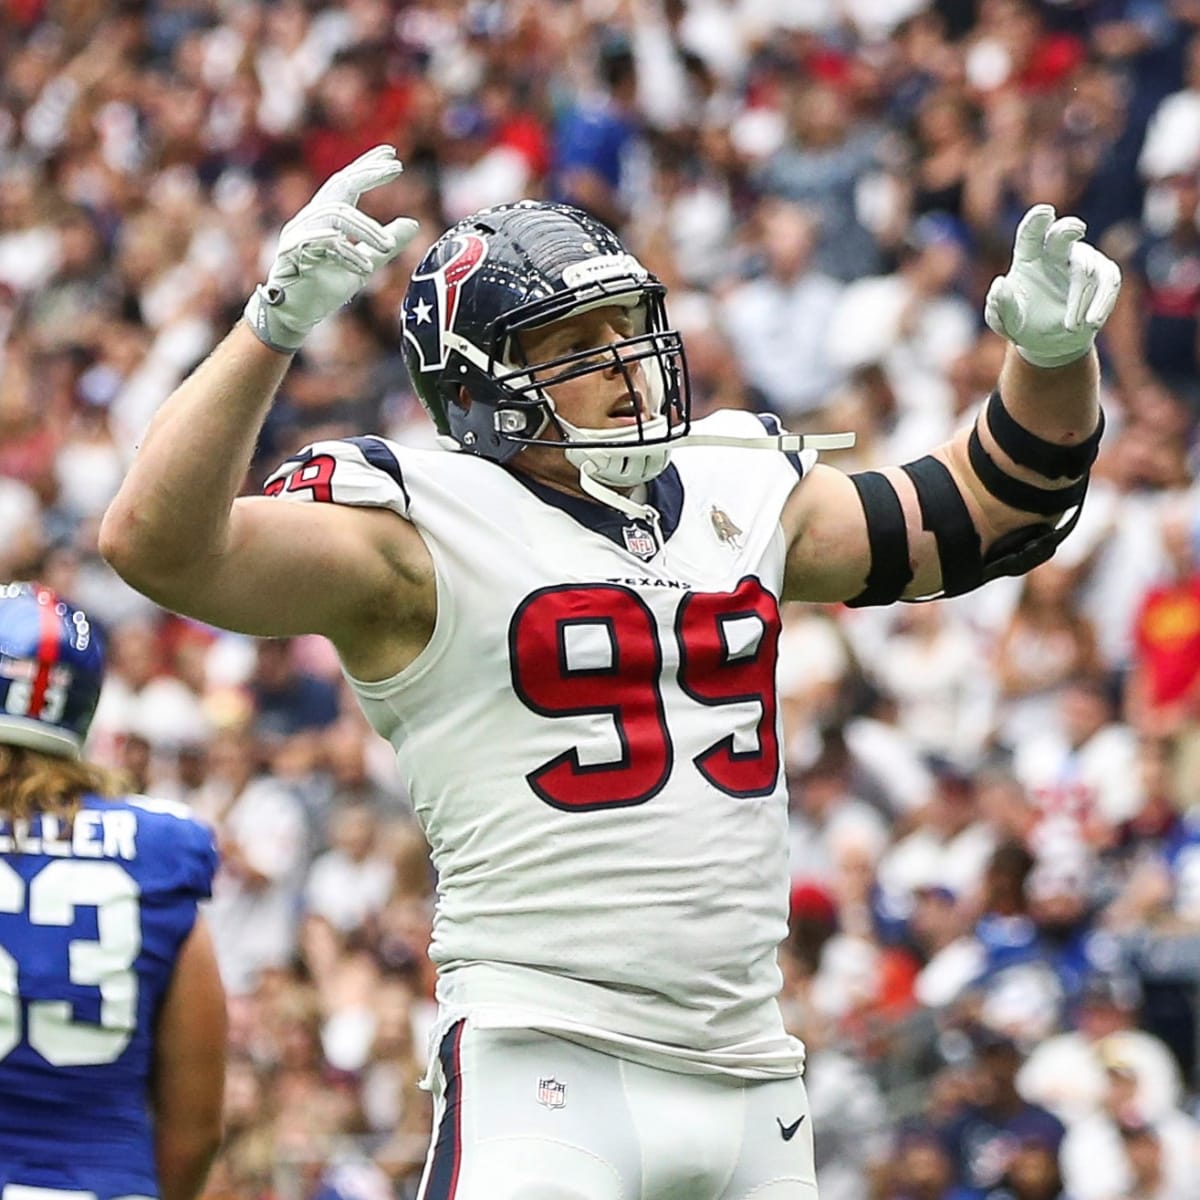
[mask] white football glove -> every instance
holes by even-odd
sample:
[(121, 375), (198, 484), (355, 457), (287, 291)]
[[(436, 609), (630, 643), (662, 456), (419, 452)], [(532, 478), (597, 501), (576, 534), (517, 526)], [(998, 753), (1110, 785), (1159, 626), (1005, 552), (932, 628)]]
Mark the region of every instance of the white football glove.
[(1012, 263), (1007, 274), (994, 279), (987, 294), (984, 315), (990, 329), (1012, 342), (1024, 359), (1035, 366), (1046, 368), (1062, 366), (1086, 355), (1117, 300), (1122, 276), (1116, 264), (1092, 246), (1082, 241), (1087, 226), (1078, 218), (1070, 216), (1057, 219), (1053, 206), (1039, 203), (1028, 210), (1016, 230)]
[(401, 217), (384, 226), (355, 207), (362, 193), (395, 180), (404, 170), (390, 144), (374, 147), (331, 176), (300, 211), (282, 227), (276, 256), (265, 282), (257, 287), (243, 311), (247, 323), (267, 346), (284, 353), (295, 352), (315, 325), (357, 295), (375, 269), (391, 261), (416, 236), (417, 221)]

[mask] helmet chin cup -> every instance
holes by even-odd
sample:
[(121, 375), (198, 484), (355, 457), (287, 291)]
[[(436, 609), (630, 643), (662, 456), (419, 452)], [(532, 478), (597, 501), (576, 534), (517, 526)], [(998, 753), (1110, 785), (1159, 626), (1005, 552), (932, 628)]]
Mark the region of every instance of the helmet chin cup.
[(665, 471), (670, 459), (670, 444), (662, 441), (647, 446), (642, 439), (664, 439), (669, 429), (667, 418), (660, 415), (642, 423), (640, 427), (632, 426), (622, 429), (580, 429), (558, 417), (558, 423), (574, 442), (601, 441), (606, 442), (629, 441), (628, 447), (605, 446), (592, 449), (577, 445), (564, 450), (567, 461), (582, 471), (586, 464), (590, 478), (609, 487), (625, 488), (648, 482)]

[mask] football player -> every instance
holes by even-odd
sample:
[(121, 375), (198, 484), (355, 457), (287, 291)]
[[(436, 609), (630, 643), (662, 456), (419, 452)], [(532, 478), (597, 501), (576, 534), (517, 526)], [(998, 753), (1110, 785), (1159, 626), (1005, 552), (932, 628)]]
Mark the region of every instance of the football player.
[(208, 896), (217, 858), (211, 834), (181, 807), (113, 793), (108, 773), (80, 759), (80, 750), (99, 696), (104, 659), (100, 632), (81, 611), (34, 583), (0, 584), (0, 1196), (7, 1200), (148, 1200), (189, 1200), (198, 1195), (219, 1141), (224, 1076), (225, 1006), (215, 958), (196, 902)]
[(800, 1044), (785, 1032), (776, 999), (787, 906), (786, 820), (775, 674), (781, 600), (876, 604), (964, 591), (1049, 558), (1078, 513), (1101, 432), (1094, 338), (1117, 297), (1119, 272), (1083, 240), (1083, 223), (1037, 205), (1019, 226), (1011, 269), (990, 290), (986, 320), (1012, 343), (998, 386), (973, 429), (914, 463), (850, 476), (815, 462), (815, 449), (847, 443), (784, 433), (775, 420), (739, 410), (691, 421), (685, 348), (666, 315), (663, 287), (605, 226), (580, 210), (537, 201), (505, 205), (472, 215), (435, 240), (413, 274), (399, 318), (409, 372), (447, 449), (415, 451), (371, 435), (308, 445), (269, 477), (266, 498), (236, 498), (273, 396), (307, 333), (389, 263), (416, 233), (413, 221), (375, 222), (356, 207), (361, 194), (400, 174), (392, 148), (379, 146), (334, 175), (283, 229), (275, 262), (231, 334), (160, 409), (102, 526), (102, 552), (125, 579), (162, 605), (247, 634), (327, 634), (367, 717), (397, 751), (439, 873), (433, 946), (441, 1014), (431, 1072), (437, 1123), (422, 1187), (424, 1200), (667, 1200), (788, 1200), (816, 1195)]

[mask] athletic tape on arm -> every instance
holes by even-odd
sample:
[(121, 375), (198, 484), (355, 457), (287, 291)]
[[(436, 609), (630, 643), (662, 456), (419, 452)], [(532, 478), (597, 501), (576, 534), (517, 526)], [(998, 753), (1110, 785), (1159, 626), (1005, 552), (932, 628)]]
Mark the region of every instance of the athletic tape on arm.
[(871, 563), (864, 589), (846, 604), (851, 607), (860, 607), (891, 604), (896, 601), (913, 578), (905, 519), (900, 501), (894, 487), (886, 477), (877, 471), (854, 473), (850, 478), (858, 493), (866, 517)]

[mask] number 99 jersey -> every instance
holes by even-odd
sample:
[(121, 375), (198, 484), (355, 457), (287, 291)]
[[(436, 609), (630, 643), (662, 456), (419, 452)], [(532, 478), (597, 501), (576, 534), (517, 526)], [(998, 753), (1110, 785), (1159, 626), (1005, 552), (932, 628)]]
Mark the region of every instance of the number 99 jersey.
[[(661, 528), (553, 489), (470, 455), (408, 449), (371, 437), (311, 445), (275, 472), (265, 490), (285, 497), (387, 507), (413, 522), (428, 545), (436, 571), (438, 614), (432, 640), (409, 667), (385, 682), (350, 681), (371, 723), (396, 748), (439, 875), (439, 895), (432, 948), (445, 1018), (468, 1014), (477, 1026), (519, 1026), (560, 1032), (645, 1062), (755, 1077), (798, 1073), (803, 1049), (784, 1033), (778, 1009), (776, 949), (786, 930), (786, 816), (775, 678), (785, 548), (779, 512), (812, 458), (725, 447), (676, 448), (666, 471), (646, 486)], [(760, 417), (729, 411), (696, 423), (696, 432), (762, 436)]]
[(39, 1189), (50, 1189), (59, 1200), (74, 1192), (105, 1200), (158, 1195), (152, 1125), (147, 1102), (156, 1019), (180, 950), (195, 921), (198, 901), (209, 896), (217, 859), (211, 833), (181, 807), (143, 799), (107, 800), (88, 795), (70, 823), (51, 816), (0, 823), (0, 1196), (37, 1200)]

